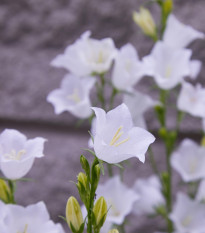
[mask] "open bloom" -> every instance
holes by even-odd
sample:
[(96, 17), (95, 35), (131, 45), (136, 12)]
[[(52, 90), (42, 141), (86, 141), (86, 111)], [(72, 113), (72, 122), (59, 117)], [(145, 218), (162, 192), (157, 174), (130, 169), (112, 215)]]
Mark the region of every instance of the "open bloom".
[(180, 193), (177, 195), (177, 199), (172, 212), (170, 215), (170, 218), (174, 223), (175, 228), (177, 232), (190, 233), (200, 233), (204, 232), (205, 226), (205, 220), (204, 222), (205, 216), (205, 205), (201, 204), (197, 201), (196, 200), (192, 200), (187, 196), (184, 194)]
[(157, 176), (153, 175), (147, 179), (137, 179), (135, 183), (133, 189), (139, 196), (139, 197), (138, 201), (136, 201), (133, 208), (133, 212), (138, 215), (143, 214), (155, 214), (156, 212), (156, 210), (155, 209), (160, 206), (165, 204), (165, 201), (163, 196), (161, 192), (161, 185), (159, 180)]
[(113, 70), (112, 79), (113, 85), (118, 89), (123, 90), (127, 90), (127, 89), (132, 87), (140, 80), (143, 75), (142, 63), (139, 60), (137, 52), (133, 45), (129, 44), (126, 44), (121, 48), (117, 54)]
[(175, 49), (168, 45), (162, 42), (157, 42), (154, 47), (150, 55), (147, 56), (143, 58), (143, 62), (146, 69), (146, 74), (153, 77), (158, 86), (163, 89), (168, 90), (173, 88), (177, 85), (181, 83), (185, 77), (190, 75), (191, 74), (190, 65), (190, 58), (192, 53), (191, 50), (185, 49)]
[(179, 110), (186, 112), (192, 115), (193, 116), (198, 117), (205, 118), (205, 88), (201, 88), (203, 87), (199, 84), (198, 83), (195, 87), (189, 83), (185, 82), (184, 82), (177, 101), (177, 106)]
[(205, 147), (202, 147), (198, 145), (193, 141), (189, 139), (184, 139), (180, 145), (177, 151), (174, 152), (171, 157), (171, 164), (173, 168), (177, 170), (182, 177), (182, 179), (186, 182), (194, 181), (203, 178), (205, 178)]
[(0, 138), (0, 167), (2, 172), (6, 178), (13, 180), (19, 179), (26, 175), (28, 173), (32, 166), (36, 157), (39, 158), (44, 156), (43, 151), (44, 147), (44, 143), (46, 139), (39, 137), (32, 139), (27, 140), (26, 136), (19, 132), (19, 131), (11, 129), (6, 129), (1, 133)]
[(127, 106), (125, 104), (121, 104), (121, 105), (107, 113), (101, 108), (92, 108), (95, 112), (96, 116), (96, 133), (94, 139), (94, 150), (98, 158), (106, 162), (111, 163), (118, 163), (124, 160), (128, 159), (132, 157), (137, 157), (140, 161), (145, 162), (145, 154), (150, 144), (154, 142), (155, 138), (152, 134), (145, 130), (141, 128), (137, 127), (133, 127), (132, 118)]
[(187, 46), (193, 41), (197, 39), (204, 39), (205, 37), (203, 33), (196, 30), (190, 26), (186, 25), (185, 25), (179, 21), (177, 19), (173, 14), (170, 14), (167, 21), (167, 24), (165, 32), (164, 31), (163, 41), (170, 46), (177, 48), (182, 48)]
[(146, 129), (146, 123), (143, 115), (147, 110), (157, 104), (157, 101), (155, 101), (149, 97), (149, 96), (136, 91), (133, 91), (132, 93), (124, 95), (123, 101), (127, 106), (132, 116), (133, 122), (135, 126), (141, 127)]
[(3, 204), (0, 200), (0, 217), (3, 210), (4, 214), (3, 217), (0, 221), (0, 225), (1, 233), (28, 233), (32, 232), (45, 233), (64, 233), (64, 231), (61, 225), (60, 224), (56, 224), (52, 221), (50, 219), (49, 214), (46, 207), (44, 203), (42, 202), (24, 207), (17, 205), (13, 205), (9, 204), (7, 205)]
[(91, 107), (91, 105), (89, 97), (90, 91), (93, 86), (95, 82), (95, 78), (91, 77), (80, 78), (68, 73), (64, 78), (61, 83), (61, 87), (58, 89), (54, 90), (48, 95), (47, 100), (48, 102), (52, 103), (55, 109), (55, 114), (59, 114), (65, 111), (69, 111), (71, 113), (75, 116), (81, 118), (86, 118), (90, 116), (92, 112)]
[(113, 40), (111, 38), (107, 38), (100, 40), (90, 38), (91, 32), (87, 31), (73, 44), (67, 47), (64, 54), (58, 55), (51, 63), (53, 66), (68, 69), (72, 73), (77, 76), (85, 76), (89, 75), (93, 73), (103, 73), (109, 70), (115, 56), (116, 50)]
[(125, 219), (126, 216), (131, 212), (134, 202), (139, 198), (137, 194), (131, 189), (127, 187), (120, 181), (120, 177), (119, 176), (115, 176), (110, 179), (104, 184), (100, 184), (97, 189), (96, 193), (98, 197), (103, 196), (107, 202), (108, 210), (106, 221), (119, 225), (123, 223)]

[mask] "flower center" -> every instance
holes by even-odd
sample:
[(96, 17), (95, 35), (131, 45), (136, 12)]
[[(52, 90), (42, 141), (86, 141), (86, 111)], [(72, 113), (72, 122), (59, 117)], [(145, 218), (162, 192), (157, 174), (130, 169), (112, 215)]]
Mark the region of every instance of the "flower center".
[(97, 62), (98, 63), (103, 63), (104, 59), (103, 58), (103, 51), (99, 51)]
[(22, 156), (26, 154), (26, 150), (23, 149), (17, 152), (16, 150), (12, 149), (10, 153), (4, 154), (3, 157), (9, 160), (19, 160), (17, 161), (21, 160)]
[(26, 224), (23, 232), (18, 231), (17, 233), (27, 233), (28, 228), (28, 224)]
[(114, 136), (110, 142), (109, 146), (110, 144), (110, 146), (114, 146), (116, 147), (128, 141), (129, 139), (129, 137), (119, 142), (119, 140), (123, 134), (125, 132), (121, 131), (123, 127), (124, 126), (120, 126), (117, 130)]
[(190, 224), (192, 219), (191, 216), (187, 216), (184, 218), (183, 219), (181, 222), (184, 227), (188, 227)]
[(79, 94), (79, 90), (76, 88), (75, 87), (72, 94), (67, 96), (68, 99), (74, 101), (75, 104), (76, 102), (76, 104), (80, 102), (81, 100)]
[(170, 65), (167, 65), (166, 69), (165, 70), (165, 77), (168, 78), (170, 77), (172, 73), (172, 69)]

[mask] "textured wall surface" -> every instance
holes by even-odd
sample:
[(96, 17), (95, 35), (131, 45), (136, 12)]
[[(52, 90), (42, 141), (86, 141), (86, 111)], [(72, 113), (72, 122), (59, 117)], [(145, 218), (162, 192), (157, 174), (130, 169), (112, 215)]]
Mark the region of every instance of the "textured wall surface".
[[(20, 130), (29, 137), (42, 136), (48, 139), (45, 150), (46, 158), (37, 160), (28, 176), (34, 178), (35, 182), (20, 184), (17, 191), (17, 198), (20, 204), (29, 204), (43, 199), (47, 203), (53, 219), (59, 220), (58, 215), (63, 215), (65, 204), (68, 196), (76, 194), (76, 189), (70, 180), (75, 180), (79, 167), (79, 156), (87, 145), (88, 136), (86, 127), (77, 130), (72, 124), (77, 120), (67, 112), (58, 116), (54, 114), (53, 107), (46, 102), (46, 97), (50, 91), (58, 87), (65, 71), (51, 67), (49, 63), (56, 55), (62, 52), (67, 45), (73, 42), (86, 30), (91, 30), (94, 38), (112, 37), (118, 47), (128, 42), (134, 43), (141, 57), (148, 54), (153, 45), (151, 41), (143, 35), (132, 21), (132, 11), (138, 9), (141, 4), (147, 2), (142, 0), (39, 0), (0, 0), (0, 125), (1, 129), (8, 128), (15, 128)], [(192, 26), (205, 33), (204, 21), (205, 0), (175, 0), (175, 14), (183, 22)], [(143, 165), (135, 160), (131, 160), (132, 165), (125, 173), (125, 179), (131, 187), (136, 177), (145, 176), (151, 174), (148, 162)], [(155, 220), (148, 221), (144, 218), (138, 218), (136, 229), (131, 223), (129, 232), (154, 232), (158, 224)], [(200, 74), (200, 80), (204, 85), (205, 60), (204, 41), (196, 41), (190, 46), (194, 51), (193, 57), (202, 60), (204, 66)], [(194, 127), (200, 128), (200, 122), (188, 117), (182, 127), (183, 132), (188, 132), (191, 136), (195, 136)], [(158, 141), (154, 146), (158, 163), (163, 167), (163, 152)], [(157, 125), (153, 118), (153, 114), (149, 111), (147, 118), (152, 129), (156, 129)], [(147, 81), (143, 80), (139, 85), (140, 89), (147, 92)], [(156, 20), (158, 19), (158, 8), (151, 8)], [(170, 114), (170, 126), (175, 119)], [(152, 95), (157, 96), (153, 91)]]

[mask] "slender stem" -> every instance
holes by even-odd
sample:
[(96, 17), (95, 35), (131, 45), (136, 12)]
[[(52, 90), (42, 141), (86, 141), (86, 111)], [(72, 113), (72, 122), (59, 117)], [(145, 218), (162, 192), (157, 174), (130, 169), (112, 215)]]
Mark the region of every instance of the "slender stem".
[(159, 177), (159, 171), (155, 160), (153, 151), (152, 150), (150, 146), (148, 150), (149, 152), (150, 157), (149, 155), (150, 159), (150, 161), (152, 168), (156, 175), (157, 174)]
[(113, 176), (113, 172), (112, 165), (108, 163), (107, 164), (108, 173), (109, 177), (112, 177)]
[(106, 110), (105, 107), (106, 107), (105, 102), (104, 94), (105, 82), (104, 74), (99, 74), (100, 82), (100, 87), (99, 84), (95, 84), (97, 85), (97, 93), (98, 99), (100, 102), (103, 109)]
[(16, 203), (15, 200), (15, 193), (16, 185), (16, 181), (10, 180), (8, 180), (8, 184), (10, 189), (10, 202), (11, 204), (15, 204)]

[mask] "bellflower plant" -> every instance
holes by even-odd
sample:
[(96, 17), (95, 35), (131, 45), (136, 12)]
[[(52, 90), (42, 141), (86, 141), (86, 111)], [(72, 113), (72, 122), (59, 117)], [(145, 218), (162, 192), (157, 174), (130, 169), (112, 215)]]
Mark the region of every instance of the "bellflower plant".
[[(80, 122), (86, 121), (85, 126), (92, 124), (90, 134), (89, 149), (85, 149), (92, 158), (88, 159), (81, 153), (80, 160), (82, 170), (78, 172), (75, 184), (79, 194), (77, 198), (73, 196), (68, 197), (65, 209), (65, 217), (61, 216), (66, 222), (72, 233), (125, 233), (127, 219), (129, 214), (158, 216), (164, 220), (164, 227), (160, 229), (152, 229), (152, 232), (183, 233), (205, 233), (205, 227), (205, 125), (205, 90), (198, 82), (194, 87), (190, 82), (195, 82), (202, 65), (201, 61), (191, 60), (192, 52), (191, 47), (187, 48), (195, 39), (204, 39), (204, 34), (187, 25), (182, 24), (173, 14), (173, 0), (158, 0), (148, 2), (159, 7), (160, 17), (154, 17), (149, 9), (143, 7), (133, 13), (133, 19), (147, 37), (154, 42), (151, 52), (141, 59), (135, 47), (128, 42), (118, 50), (111, 38), (99, 39), (93, 39), (89, 31), (84, 33), (72, 44), (67, 47), (64, 53), (58, 55), (52, 60), (51, 65), (58, 68), (64, 68), (68, 73), (64, 77), (59, 88), (52, 91), (48, 94), (47, 101), (53, 105), (55, 113), (59, 114), (66, 111), (81, 119)], [(0, 170), (3, 175), (0, 179), (0, 233), (64, 233), (63, 227), (51, 221), (44, 202), (24, 207), (16, 204), (15, 195), (17, 181), (29, 181), (25, 177), (31, 168), (36, 157), (43, 157), (45, 139), (40, 137), (28, 140), (26, 136), (15, 130), (7, 129), (0, 134)], [(149, 161), (154, 173), (147, 178), (137, 177), (132, 189), (124, 183), (125, 170), (130, 165), (124, 161), (134, 157), (144, 163), (146, 154), (146, 162)], [(188, 138), (181, 140), (180, 125), (187, 113), (202, 120), (201, 144)], [(148, 78), (143, 76), (152, 76), (155, 81), (155, 92), (151, 91), (152, 87), (147, 91), (151, 96), (140, 93), (133, 88), (142, 89), (141, 83), (149, 83)], [(157, 120), (152, 128), (152, 134), (146, 123), (145, 113), (148, 109), (153, 110)], [(176, 170), (184, 180), (180, 184), (188, 194), (178, 192), (175, 199), (175, 191), (178, 187), (178, 183), (173, 181), (173, 174)], [(164, 150), (160, 150), (160, 160), (166, 163), (159, 165), (155, 157), (156, 150), (151, 145), (156, 139)], [(100, 184), (100, 178), (104, 175), (104, 184)], [(168, 121), (172, 115), (172, 124)]]

